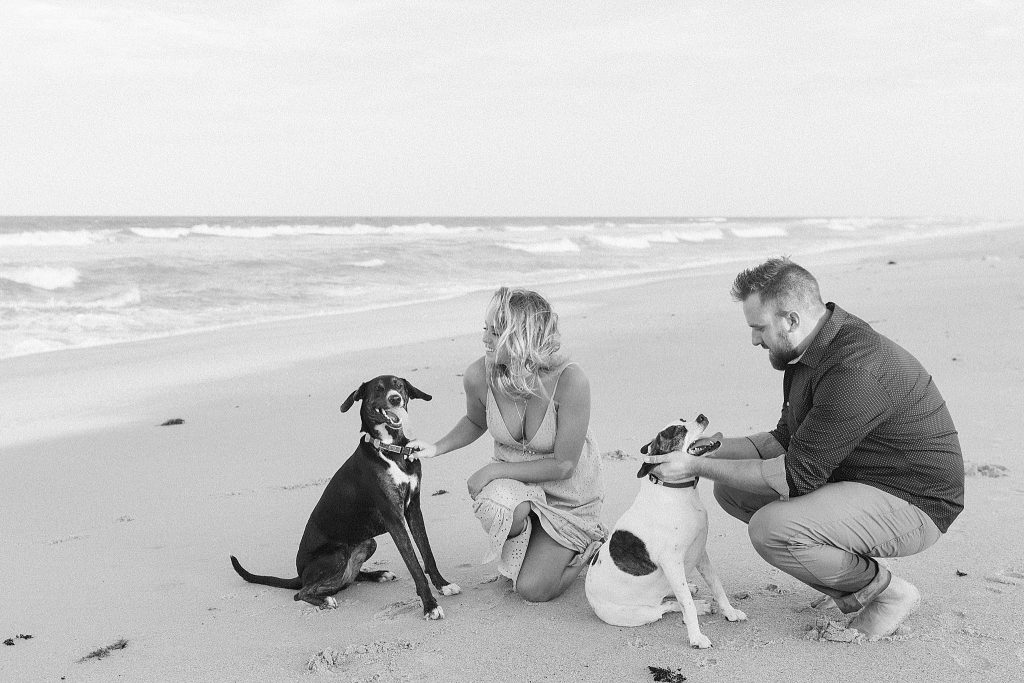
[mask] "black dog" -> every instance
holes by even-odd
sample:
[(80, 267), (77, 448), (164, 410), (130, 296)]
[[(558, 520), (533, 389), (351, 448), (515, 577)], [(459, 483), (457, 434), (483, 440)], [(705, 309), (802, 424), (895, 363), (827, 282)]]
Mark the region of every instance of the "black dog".
[(420, 507), (421, 462), (417, 459), (409, 460), (410, 449), (403, 429), (409, 399), (432, 399), (400, 376), (383, 375), (364, 383), (343, 402), (340, 410), (345, 413), (357, 399), (362, 401), (361, 412), (362, 438), (358, 447), (331, 479), (307, 522), (296, 556), (297, 577), (293, 579), (254, 575), (245, 570), (233, 555), (230, 559), (236, 572), (246, 581), (283, 588), (299, 589), (294, 598), (322, 607), (338, 607), (332, 596), (355, 581), (389, 582), (397, 577), (389, 571), (362, 571), (361, 566), (376, 550), (376, 536), (389, 531), (414, 580), (424, 611), (424, 618), (441, 619), (445, 614), (434, 598), (409, 537), (410, 530), (422, 557), (427, 572), (437, 589), (444, 595), (458, 594), (461, 589), (443, 578), (437, 568), (428, 540)]

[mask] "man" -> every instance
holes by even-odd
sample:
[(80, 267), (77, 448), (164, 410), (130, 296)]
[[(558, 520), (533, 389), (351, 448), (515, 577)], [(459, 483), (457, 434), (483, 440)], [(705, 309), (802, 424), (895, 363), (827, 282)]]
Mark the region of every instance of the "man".
[(650, 456), (645, 461), (662, 464), (658, 476), (669, 482), (697, 476), (715, 480), (715, 497), (726, 512), (746, 523), (753, 546), (767, 562), (834, 599), (844, 613), (858, 612), (849, 625), (872, 638), (891, 635), (919, 603), (920, 591), (873, 558), (911, 555), (931, 547), (963, 509), (964, 466), (957, 434), (944, 400), (927, 372), (912, 355), (833, 303), (823, 304), (816, 280), (807, 270), (785, 258), (775, 258), (737, 275), (730, 294), (741, 305), (755, 345), (767, 349), (772, 367), (784, 372), (782, 415), (774, 431), (724, 440), (715, 455), (705, 457)]

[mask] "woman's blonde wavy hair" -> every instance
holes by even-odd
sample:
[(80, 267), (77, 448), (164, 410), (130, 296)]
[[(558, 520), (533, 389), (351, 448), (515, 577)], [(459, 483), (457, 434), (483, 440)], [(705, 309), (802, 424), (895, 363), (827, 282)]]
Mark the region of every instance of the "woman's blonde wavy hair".
[(538, 378), (543, 374), (557, 367), (563, 360), (560, 351), (561, 343), (557, 316), (546, 299), (535, 291), (515, 288), (501, 287), (495, 292), (487, 309), (487, 317), (492, 320), (497, 336), (494, 358), (501, 357), (508, 359), (505, 363), (492, 362), (488, 374), (488, 381), (493, 389), (497, 389), (514, 398), (522, 399), (532, 394), (539, 385)]

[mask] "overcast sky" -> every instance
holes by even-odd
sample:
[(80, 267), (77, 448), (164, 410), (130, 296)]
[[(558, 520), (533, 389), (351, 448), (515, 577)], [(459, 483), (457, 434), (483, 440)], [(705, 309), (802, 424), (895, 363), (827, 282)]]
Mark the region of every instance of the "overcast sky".
[(1024, 4), (1016, 0), (892, 2), (489, 2), (268, 2), (148, 2), (4, 0), (0, 5), (0, 214), (513, 215), (945, 215), (1024, 218)]

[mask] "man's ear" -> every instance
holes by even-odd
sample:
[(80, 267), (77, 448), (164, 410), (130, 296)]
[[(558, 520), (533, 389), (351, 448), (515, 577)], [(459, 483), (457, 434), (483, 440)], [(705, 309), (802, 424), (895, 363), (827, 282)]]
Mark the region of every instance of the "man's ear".
[(427, 401), (432, 400), (432, 396), (422, 391), (403, 378), (403, 381), (406, 386), (408, 395), (410, 399), (421, 399)]
[(782, 317), (788, 322), (790, 331), (799, 325), (801, 321), (801, 316), (799, 311), (793, 310), (785, 313), (786, 314)]
[(340, 411), (344, 413), (348, 411), (356, 400), (361, 400), (366, 383), (364, 382), (346, 398), (340, 407)]

